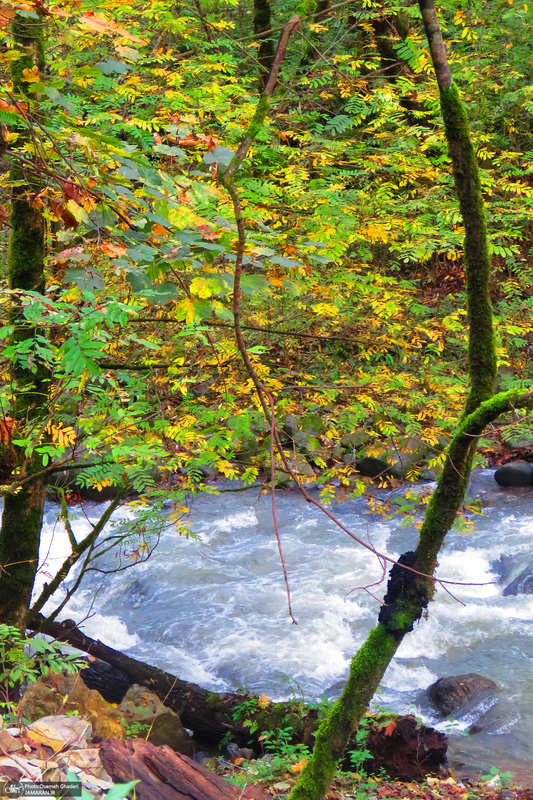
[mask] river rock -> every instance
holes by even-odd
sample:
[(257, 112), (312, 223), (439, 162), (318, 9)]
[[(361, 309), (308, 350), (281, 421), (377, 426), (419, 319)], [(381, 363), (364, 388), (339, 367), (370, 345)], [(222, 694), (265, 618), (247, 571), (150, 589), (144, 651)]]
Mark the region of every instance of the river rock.
[(506, 596), (524, 594), (533, 594), (533, 561), (526, 566), (526, 568), (504, 588), (503, 595)]
[(51, 747), (55, 753), (69, 748), (82, 749), (87, 749), (88, 739), (92, 734), (90, 723), (78, 717), (72, 716), (57, 715), (44, 717), (30, 724), (27, 730), (27, 737), (38, 744)]
[(523, 460), (518, 460), (500, 466), (496, 471), (494, 476), (497, 483), (503, 487), (521, 487), (533, 485), (533, 465)]
[(384, 460), (371, 456), (367, 456), (362, 459), (356, 460), (356, 469), (361, 475), (375, 479), (381, 477), (390, 477), (392, 473), (390, 465)]
[(497, 693), (500, 691), (497, 685), (491, 680), (475, 673), (441, 678), (427, 688), (427, 694), (431, 702), (440, 712), (443, 717), (451, 715), (455, 716), (491, 700), (495, 702)]
[(138, 685), (132, 685), (120, 705), (119, 710), (125, 719), (130, 723), (136, 722), (145, 724), (149, 730), (148, 740), (156, 746), (167, 745), (177, 752), (192, 756), (194, 750), (192, 741), (181, 722), (180, 717), (173, 711), (165, 706), (155, 694), (145, 687)]
[(49, 716), (61, 714), (68, 712), (76, 712), (81, 716), (89, 719), (94, 735), (102, 738), (115, 737), (121, 738), (124, 734), (120, 715), (116, 708), (104, 700), (98, 692), (87, 688), (80, 676), (63, 672), (61, 673), (50, 673), (42, 679), (28, 686), (18, 706), (21, 715), (32, 722), (44, 716)]

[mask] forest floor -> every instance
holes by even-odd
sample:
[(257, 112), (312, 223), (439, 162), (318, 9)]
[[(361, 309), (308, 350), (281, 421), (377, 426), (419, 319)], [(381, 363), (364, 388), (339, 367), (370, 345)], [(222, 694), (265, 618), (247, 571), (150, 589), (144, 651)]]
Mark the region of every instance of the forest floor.
[[(326, 796), (328, 800), (386, 800), (390, 798), (406, 800), (533, 800), (533, 788), (514, 785), (504, 776), (492, 775), (484, 780), (461, 779), (450, 776), (445, 778), (429, 777), (423, 782), (412, 782), (396, 781), (386, 777), (367, 776), (354, 773), (339, 773)], [(298, 777), (289, 771), (286, 775), (257, 784), (261, 791), (274, 800), (287, 800)], [(232, 764), (216, 772), (233, 781), (238, 780), (238, 771)], [(241, 773), (241, 780), (245, 775)]]

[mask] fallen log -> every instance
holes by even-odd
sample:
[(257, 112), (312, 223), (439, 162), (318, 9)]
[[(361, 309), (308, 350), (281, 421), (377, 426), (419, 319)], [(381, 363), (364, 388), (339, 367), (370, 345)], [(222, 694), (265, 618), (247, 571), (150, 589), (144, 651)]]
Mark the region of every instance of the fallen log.
[(103, 766), (114, 782), (128, 783), (133, 780), (140, 780), (135, 789), (136, 800), (241, 800), (267, 800), (266, 796), (257, 788), (248, 786), (243, 789), (230, 783), (187, 757), (176, 753), (167, 746), (156, 747), (150, 743), (140, 739), (130, 740), (109, 739), (101, 743), (100, 755)]
[[(38, 630), (109, 664), (117, 673), (102, 668), (82, 670), (80, 675), (88, 687), (97, 689), (108, 702), (120, 702), (128, 688), (127, 683), (145, 685), (168, 707), (178, 713), (184, 726), (192, 731), (197, 740), (208, 745), (218, 745), (223, 738), (231, 734), (231, 741), (243, 746), (248, 745), (260, 752), (259, 736), (263, 731), (276, 730), (282, 727), (292, 727), (294, 740), (312, 745), (312, 733), (316, 726), (317, 712), (313, 710), (297, 713), (290, 703), (269, 704), (262, 709), (257, 703), (255, 710), (242, 715), (235, 708), (255, 698), (251, 694), (217, 693), (211, 692), (193, 683), (187, 682), (158, 668), (135, 659), (83, 634), (72, 620), (49, 623), (40, 614), (29, 624), (30, 630)], [(255, 733), (251, 733), (250, 724), (244, 725), (252, 713)]]
[[(242, 697), (231, 693), (223, 694), (212, 693), (196, 684), (180, 680), (178, 677), (119, 652), (97, 640), (92, 639), (80, 631), (73, 620), (49, 623), (40, 615), (30, 623), (30, 628), (49, 635), (107, 663), (127, 677), (129, 684), (137, 684), (144, 685), (156, 694), (164, 704), (179, 714), (184, 726), (190, 729), (200, 740), (216, 744), (230, 731), (232, 735), (232, 740), (240, 744), (248, 743), (250, 732), (233, 720), (234, 708), (243, 701)], [(107, 673), (107, 700), (115, 688), (119, 689), (111, 701), (119, 703), (128, 688), (122, 680), (113, 685), (113, 673)], [(102, 693), (100, 688), (94, 684), (88, 688), (96, 688)], [(81, 677), (85, 680), (83, 674), (86, 670), (81, 670)]]

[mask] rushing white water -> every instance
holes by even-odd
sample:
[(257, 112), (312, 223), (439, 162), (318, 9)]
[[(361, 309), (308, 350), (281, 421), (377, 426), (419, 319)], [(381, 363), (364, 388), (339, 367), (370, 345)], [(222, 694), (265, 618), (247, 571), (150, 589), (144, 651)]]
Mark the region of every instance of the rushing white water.
[[(96, 574), (88, 576), (61, 616), (82, 620), (92, 602), (93, 616), (84, 623), (84, 631), (110, 645), (215, 691), (243, 686), (278, 699), (300, 690), (307, 697), (320, 697), (331, 685), (347, 676), (350, 658), (375, 622), (380, 604), (362, 590), (344, 597), (353, 588), (380, 579), (382, 569), (374, 556), (351, 540), (315, 507), (309, 505), (294, 491), (277, 493), (277, 512), (297, 625), (292, 625), (287, 612), (287, 598), (272, 524), (270, 498), (253, 491), (196, 497), (191, 510), (192, 527), (202, 540), (188, 541), (172, 529), (165, 533), (149, 562), (104, 579)], [(477, 517), (474, 535), (450, 533), (439, 561), (439, 577), (478, 585), (449, 587), (465, 603), (464, 607), (439, 587), (428, 615), (403, 642), (383, 681), (377, 704), (403, 712), (412, 712), (433, 724), (437, 720), (422, 691), (438, 677), (475, 671), (493, 680), (505, 691), (494, 708), (488, 729), (470, 738), (460, 734), (473, 720), (472, 716), (446, 725), (451, 733), (453, 757), (485, 771), (492, 766), (513, 772), (523, 781), (533, 781), (533, 766), (529, 767), (533, 719), (533, 595), (503, 596), (497, 563), (503, 555), (525, 568), (530, 560), (533, 527), (533, 494), (528, 490), (501, 490), (495, 484), (491, 470), (476, 473), (469, 493), (482, 497), (487, 516)], [(399, 519), (384, 521), (369, 514), (364, 499), (336, 505), (333, 510), (352, 531), (393, 556), (415, 547), (417, 532), (412, 528), (399, 528)], [(41, 581), (58, 566), (64, 553), (64, 531), (56, 519), (57, 509), (49, 505), (43, 534)], [(104, 507), (88, 503), (86, 513), (95, 520)], [(88, 529), (87, 520), (79, 519), (74, 526), (78, 533)], [(381, 599), (386, 587), (383, 583), (374, 590)]]

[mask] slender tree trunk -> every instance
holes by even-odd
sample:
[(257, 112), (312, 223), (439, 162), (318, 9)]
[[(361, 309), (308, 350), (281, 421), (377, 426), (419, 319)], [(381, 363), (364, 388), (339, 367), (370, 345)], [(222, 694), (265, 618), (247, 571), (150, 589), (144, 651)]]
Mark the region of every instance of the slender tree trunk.
[[(47, 481), (41, 477), (24, 485), (17, 493), (6, 495), (0, 531), (0, 620), (24, 628), (26, 614), (30, 600), (37, 566), (41, 526)], [(36, 175), (26, 175), (24, 169), (14, 160), (10, 172), (10, 179), (13, 183), (23, 181), (12, 190), (11, 224), (8, 264), (8, 284), (10, 290), (44, 292), (44, 259), (45, 227), (44, 218), (35, 200), (40, 188)], [(14, 359), (11, 370), (15, 398), (12, 411), (15, 430), (39, 419), (46, 404), (48, 387), (46, 369), (36, 361), (23, 365)], [(13, 42), (23, 56), (11, 62), (11, 74), (14, 96), (21, 105), (28, 86), (24, 74), (25, 69), (43, 71), (43, 24), (40, 12), (38, 20), (16, 14), (13, 23)], [(15, 327), (11, 342), (16, 344), (35, 338), (36, 329), (25, 321), (21, 302), (14, 296), (10, 312), (11, 322)], [(23, 451), (9, 448), (15, 455), (18, 468), (28, 475), (42, 470), (41, 460), (34, 457), (25, 458)]]
[(253, 17), (254, 35), (259, 40), (260, 44), (258, 52), (259, 72), (259, 83), (260, 91), (264, 89), (271, 68), (275, 53), (273, 40), (270, 33), (272, 27), (271, 18), (271, 11), (270, 0), (254, 0), (254, 12)]
[(420, 6), (439, 88), (442, 112), (458, 198), (465, 227), (465, 257), (469, 334), (469, 370), (471, 385), (463, 416), (463, 423), (452, 441), (438, 486), (431, 499), (415, 552), (405, 552), (391, 570), (386, 594), (377, 625), (352, 661), (349, 678), (342, 696), (334, 706), (330, 716), (319, 726), (312, 755), (291, 794), (291, 800), (321, 800), (328, 790), (339, 758), (343, 752), (350, 736), (359, 723), (401, 641), (420, 619), (434, 592), (434, 581), (417, 573), (432, 576), (437, 565), (437, 555), (463, 501), (481, 426), (474, 426), (465, 433), (465, 423), (471, 423), (480, 404), (493, 410), (489, 400), (493, 394), (496, 376), (496, 360), (492, 322), (492, 310), (488, 289), (490, 269), (482, 200), (476, 159), (470, 138), (466, 115), (450, 73), (433, 0), (420, 0)]

